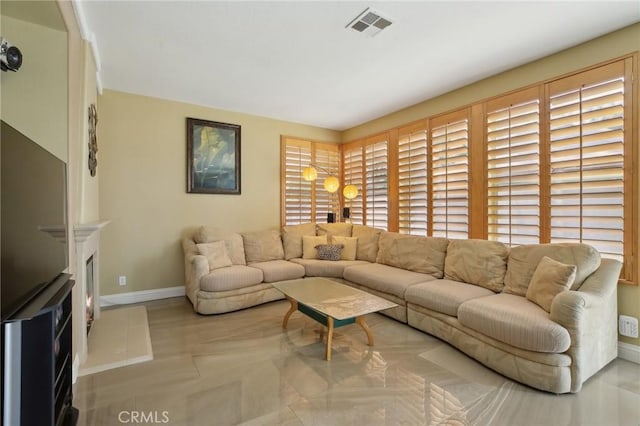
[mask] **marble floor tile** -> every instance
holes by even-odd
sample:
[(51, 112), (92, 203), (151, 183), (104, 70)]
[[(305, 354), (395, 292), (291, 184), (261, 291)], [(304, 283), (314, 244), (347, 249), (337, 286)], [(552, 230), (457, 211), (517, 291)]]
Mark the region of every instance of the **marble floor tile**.
[(83, 425), (119, 425), (118, 415), (131, 411), (147, 415), (166, 416), (170, 425), (501, 425), (507, 426), (568, 425), (640, 425), (640, 365), (617, 359), (588, 381), (579, 394), (555, 395), (535, 390), (501, 376), (438, 339), (378, 314), (366, 316), (376, 341), (373, 347), (368, 347), (363, 331), (356, 325), (338, 328), (335, 333), (331, 362), (324, 360), (326, 331), (314, 321), (298, 313), (293, 314), (285, 331), (280, 325), (289, 303), (280, 301), (228, 314), (208, 316), (197, 315), (184, 297), (146, 303), (155, 360), (79, 378), (75, 388), (74, 405), (80, 409)]

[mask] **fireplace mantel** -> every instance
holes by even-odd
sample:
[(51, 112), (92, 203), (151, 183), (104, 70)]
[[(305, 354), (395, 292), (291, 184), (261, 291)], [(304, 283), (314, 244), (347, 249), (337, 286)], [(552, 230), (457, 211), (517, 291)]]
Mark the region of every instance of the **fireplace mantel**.
[(104, 221), (97, 221), (74, 225), (74, 236), (76, 243), (82, 243), (86, 241), (93, 233), (98, 232), (110, 222), (108, 219)]

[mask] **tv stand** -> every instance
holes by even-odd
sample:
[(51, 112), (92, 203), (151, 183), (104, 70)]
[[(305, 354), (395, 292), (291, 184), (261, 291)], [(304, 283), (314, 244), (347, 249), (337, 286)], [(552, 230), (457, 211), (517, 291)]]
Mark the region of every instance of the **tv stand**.
[(2, 410), (3, 425), (45, 426), (75, 425), (77, 421), (77, 411), (72, 405), (72, 365), (73, 361), (72, 344), (72, 297), (71, 292), (74, 282), (68, 274), (62, 274), (31, 300), (24, 308), (11, 318), (3, 323), (2, 360), (3, 401)]

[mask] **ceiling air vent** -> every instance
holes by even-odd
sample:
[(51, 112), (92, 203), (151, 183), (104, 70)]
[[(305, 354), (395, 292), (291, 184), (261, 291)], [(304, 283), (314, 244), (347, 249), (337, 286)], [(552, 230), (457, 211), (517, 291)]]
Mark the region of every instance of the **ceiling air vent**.
[(376, 11), (367, 8), (348, 24), (345, 28), (351, 28), (354, 30), (372, 37), (378, 34), (378, 33), (392, 24), (391, 20), (382, 16)]

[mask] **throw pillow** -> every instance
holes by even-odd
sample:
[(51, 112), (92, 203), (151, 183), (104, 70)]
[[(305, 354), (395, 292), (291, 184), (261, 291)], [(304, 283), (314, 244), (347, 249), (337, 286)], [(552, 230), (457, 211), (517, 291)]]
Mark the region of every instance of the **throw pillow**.
[(340, 244), (344, 246), (341, 252), (341, 260), (355, 261), (356, 257), (358, 239), (357, 237), (353, 237), (333, 236), (331, 240), (332, 244)]
[(317, 259), (317, 249), (314, 247), (320, 244), (327, 244), (327, 238), (325, 234), (321, 236), (302, 236), (303, 245), (303, 249), (302, 258), (305, 259)]
[(227, 251), (225, 241), (216, 241), (216, 242), (196, 244), (201, 255), (205, 256), (208, 261), (210, 271), (225, 267), (232, 266), (232, 262)]
[(539, 263), (533, 274), (531, 281), (526, 293), (526, 298), (531, 301), (542, 307), (545, 311), (550, 312), (552, 300), (555, 296), (561, 292), (569, 289), (575, 280), (577, 268), (575, 265), (568, 265), (544, 256)]
[(316, 231), (314, 223), (308, 223), (306, 224), (286, 226), (282, 228), (282, 237), (285, 261), (294, 258), (301, 258), (303, 253), (302, 236), (306, 235), (311, 236), (315, 236)]
[(320, 244), (315, 246), (318, 254), (318, 259), (321, 260), (337, 261), (341, 259), (341, 252), (344, 246), (341, 244)]

